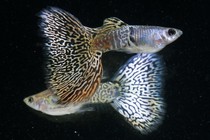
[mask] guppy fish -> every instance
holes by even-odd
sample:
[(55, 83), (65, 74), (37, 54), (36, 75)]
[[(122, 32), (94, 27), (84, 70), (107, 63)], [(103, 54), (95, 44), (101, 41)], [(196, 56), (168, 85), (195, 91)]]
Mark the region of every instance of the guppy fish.
[(109, 82), (100, 83), (100, 85), (93, 96), (89, 100), (75, 105), (71, 104), (57, 104), (58, 99), (59, 97), (52, 93), (49, 89), (37, 94), (28, 97), (23, 100), (29, 106), (34, 109), (50, 115), (62, 115), (80, 112), (89, 110), (89, 108), (83, 108), (83, 105), (87, 104), (102, 103), (110, 103), (112, 107), (124, 117), (135, 129), (139, 130), (142, 134), (146, 134), (152, 131), (156, 128), (161, 124), (165, 110), (164, 109), (165, 105), (162, 93), (163, 74), (164, 68), (162, 61), (158, 55), (152, 54), (141, 53), (137, 54), (131, 58), (123, 65)]
[(93, 96), (100, 84), (102, 75), (102, 66), (101, 59), (102, 53), (114, 50), (129, 53), (154, 53), (159, 51), (169, 44), (177, 39), (182, 33), (180, 30), (172, 28), (168, 28), (156, 26), (143, 26), (129, 25), (119, 19), (114, 17), (105, 19), (103, 25), (97, 28), (91, 28), (84, 26), (71, 14), (63, 10), (54, 7), (50, 7), (40, 12), (41, 21), (40, 26), (46, 40), (45, 46), (46, 60), (46, 81), (49, 91), (59, 98), (55, 101), (59, 104), (75, 104), (89, 100)]

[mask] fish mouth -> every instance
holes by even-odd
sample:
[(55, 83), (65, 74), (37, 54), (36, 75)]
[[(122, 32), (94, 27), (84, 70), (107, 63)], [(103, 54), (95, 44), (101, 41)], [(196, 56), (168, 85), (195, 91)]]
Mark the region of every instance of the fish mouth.
[(27, 100), (27, 98), (24, 98), (23, 101), (26, 105), (28, 105)]
[(178, 29), (176, 29), (177, 31), (177, 37), (180, 37), (183, 33), (184, 32)]

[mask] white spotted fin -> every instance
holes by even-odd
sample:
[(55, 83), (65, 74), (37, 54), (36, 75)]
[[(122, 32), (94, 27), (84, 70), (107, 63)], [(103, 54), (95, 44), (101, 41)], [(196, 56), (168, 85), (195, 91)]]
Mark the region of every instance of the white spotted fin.
[(138, 130), (143, 134), (147, 134), (147, 133), (152, 131), (158, 127), (161, 123), (163, 119), (165, 105), (162, 93), (163, 79), (162, 80), (164, 67), (161, 60), (159, 56), (155, 54), (146, 54), (142, 53), (134, 56), (124, 65), (121, 67), (113, 79), (113, 81), (120, 83), (121, 87), (119, 91), (119, 96), (115, 98), (111, 104), (115, 110), (117, 110), (132, 126)]

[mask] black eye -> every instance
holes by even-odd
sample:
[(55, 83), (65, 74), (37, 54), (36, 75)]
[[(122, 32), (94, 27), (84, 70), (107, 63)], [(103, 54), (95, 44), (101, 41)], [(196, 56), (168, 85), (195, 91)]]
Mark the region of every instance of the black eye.
[(171, 36), (175, 35), (176, 33), (177, 32), (173, 29), (169, 29), (168, 31), (168, 35)]
[(28, 101), (31, 103), (34, 101), (33, 97), (29, 97)]

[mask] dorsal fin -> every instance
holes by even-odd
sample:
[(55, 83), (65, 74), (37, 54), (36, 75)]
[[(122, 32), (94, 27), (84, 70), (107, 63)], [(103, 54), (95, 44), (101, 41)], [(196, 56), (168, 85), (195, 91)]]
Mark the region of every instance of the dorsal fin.
[(122, 27), (128, 24), (119, 19), (115, 17), (109, 17), (111, 18), (106, 18), (103, 23), (103, 26), (101, 28), (100, 33), (103, 33), (108, 31), (117, 29)]
[(112, 25), (116, 27), (121, 27), (125, 25), (126, 25), (128, 24), (124, 22), (118, 18), (114, 17), (109, 17), (111, 18), (106, 18), (103, 23), (103, 26), (108, 26)]

